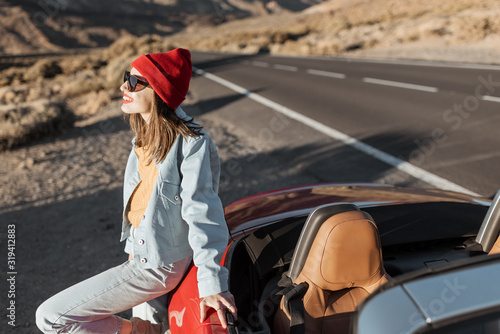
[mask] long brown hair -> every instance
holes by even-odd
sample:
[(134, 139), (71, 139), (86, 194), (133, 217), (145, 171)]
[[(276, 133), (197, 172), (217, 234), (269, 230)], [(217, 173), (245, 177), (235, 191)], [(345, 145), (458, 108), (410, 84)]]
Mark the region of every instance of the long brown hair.
[(148, 124), (140, 114), (125, 114), (126, 119), (128, 119), (131, 128), (135, 134), (136, 138), (135, 146), (144, 148), (148, 154), (148, 165), (155, 158), (157, 163), (164, 160), (173, 144), (179, 134), (185, 137), (193, 137), (203, 135), (201, 131), (202, 127), (195, 123), (192, 118), (185, 120), (178, 117), (173, 109), (172, 109), (155, 93), (150, 117)]

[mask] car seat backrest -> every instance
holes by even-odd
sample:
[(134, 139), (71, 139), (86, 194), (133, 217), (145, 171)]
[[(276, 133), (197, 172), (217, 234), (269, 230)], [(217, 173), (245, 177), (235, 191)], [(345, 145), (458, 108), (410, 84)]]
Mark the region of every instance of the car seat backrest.
[[(349, 328), (350, 316), (359, 304), (363, 300), (377, 288), (388, 281), (383, 265), (380, 241), (377, 228), (370, 215), (357, 209), (336, 214), (327, 219), (320, 227), (313, 242), (301, 272), (294, 281), (295, 284), (306, 283), (308, 287), (302, 299), (303, 303), (306, 333), (347, 333)], [(275, 319), (275, 333), (281, 334), (290, 332), (290, 306), (286, 305), (283, 297)]]
[(356, 205), (349, 203), (336, 203), (334, 204), (324, 205), (317, 208), (309, 214), (298, 241), (291, 261), (289, 270), (286, 274), (292, 282), (295, 281), (302, 270), (311, 247), (316, 236), (323, 223), (329, 218), (340, 213), (344, 212), (359, 211), (359, 209)]
[(488, 253), (488, 255), (499, 254), (500, 252), (500, 235), (495, 242), (491, 249)]
[(369, 293), (373, 292), (372, 285), (377, 283), (384, 274), (379, 236), (378, 231), (371, 217), (366, 212), (356, 211), (342, 213), (329, 218), (321, 227), (311, 248), (306, 263), (296, 281), (309, 280), (315, 286), (324, 290), (334, 291), (347, 288), (360, 287), (366, 289)]

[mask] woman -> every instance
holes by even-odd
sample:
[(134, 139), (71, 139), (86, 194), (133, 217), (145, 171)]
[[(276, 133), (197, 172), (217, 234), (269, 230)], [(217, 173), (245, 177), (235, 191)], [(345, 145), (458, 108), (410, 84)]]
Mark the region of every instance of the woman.
[[(130, 72), (126, 72), (120, 89), (123, 93), (122, 110), (128, 117), (135, 136), (125, 172), (124, 189), (124, 208), (121, 240), (126, 241), (125, 250), (129, 255), (129, 261), (64, 290), (43, 303), (37, 310), (37, 326), (45, 333), (161, 333), (165, 330), (159, 322), (164, 319), (166, 294), (179, 283), (192, 260), (198, 268), (198, 285), (200, 297), (201, 322), (205, 319), (207, 310), (214, 307), (222, 325), (226, 329), (225, 308), (236, 316), (235, 300), (227, 288), (228, 271), (218, 264), (229, 239), (220, 200), (217, 194), (220, 170), (219, 160), (215, 146), (204, 130), (185, 114), (179, 106), (186, 96), (192, 72), (190, 53), (184, 49), (176, 49), (170, 52), (143, 55), (134, 61)], [(113, 315), (133, 307), (133, 318), (129, 321)]]

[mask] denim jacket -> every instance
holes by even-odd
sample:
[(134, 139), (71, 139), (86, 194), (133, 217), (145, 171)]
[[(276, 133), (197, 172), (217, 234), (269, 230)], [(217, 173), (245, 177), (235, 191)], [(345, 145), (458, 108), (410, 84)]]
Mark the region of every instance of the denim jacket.
[[(140, 181), (138, 169), (138, 160), (133, 146), (126, 166), (124, 182), (124, 203), (121, 241), (126, 241), (125, 251), (133, 255), (135, 263), (141, 268), (159, 268), (192, 255), (194, 263), (198, 268), (198, 285), (200, 298), (228, 290), (228, 270), (219, 264), (228, 241), (228, 231), (224, 216), (222, 204), (218, 195), (220, 168), (219, 158), (215, 145), (207, 134), (202, 130), (202, 136), (184, 138), (179, 135), (164, 160), (156, 164), (159, 174), (154, 189), (143, 217), (132, 238), (130, 234), (131, 225), (126, 216), (125, 212), (132, 193)], [(179, 108), (175, 111), (182, 120), (188, 116)], [(132, 142), (135, 147), (135, 137)]]

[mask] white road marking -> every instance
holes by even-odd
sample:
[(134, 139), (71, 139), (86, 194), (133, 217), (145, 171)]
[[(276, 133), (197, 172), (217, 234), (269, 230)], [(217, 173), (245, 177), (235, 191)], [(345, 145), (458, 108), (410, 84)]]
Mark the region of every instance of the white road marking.
[(198, 74), (205, 77), (249, 98), (310, 127), (323, 134), (339, 141), (392, 166), (398, 169), (437, 188), (459, 192), (475, 196), (481, 196), (469, 190), (450, 181), (429, 172), (362, 142), (341, 132), (279, 104), (220, 77), (204, 71), (193, 66), (193, 71)]
[(362, 81), (368, 83), (382, 85), (409, 89), (422, 91), (431, 92), (435, 93), (438, 92), (438, 88), (434, 87), (418, 85), (393, 81), (379, 79), (373, 78), (363, 78)]
[(307, 73), (309, 74), (321, 76), (336, 78), (341, 79), (345, 79), (346, 77), (346, 75), (342, 73), (339, 73), (326, 71), (311, 69), (307, 69)]
[(298, 71), (298, 68), (294, 66), (292, 66), (276, 64), (272, 66), (275, 67), (273, 68), (280, 70), (290, 71), (294, 72)]
[(482, 99), (486, 101), (496, 102), (500, 102), (500, 97), (488, 96), (488, 95), (486, 96), (482, 96)]
[(269, 67), (269, 63), (258, 61), (253, 61), (250, 63), (254, 66), (261, 67), (265, 67), (265, 68)]

